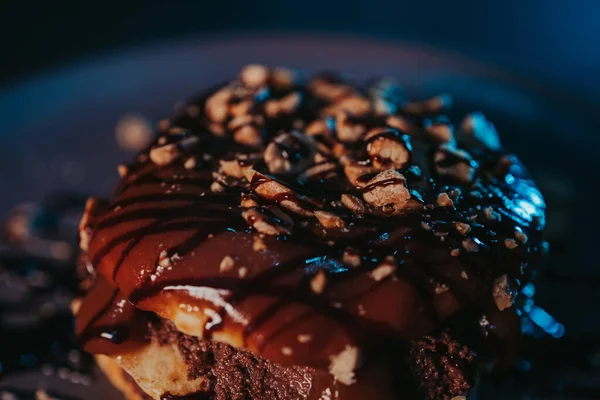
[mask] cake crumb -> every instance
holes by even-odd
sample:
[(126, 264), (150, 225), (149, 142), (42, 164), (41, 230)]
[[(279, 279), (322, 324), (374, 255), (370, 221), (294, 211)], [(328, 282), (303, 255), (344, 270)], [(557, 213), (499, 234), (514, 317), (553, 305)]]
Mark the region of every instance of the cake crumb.
[(321, 294), (324, 290), (327, 282), (327, 278), (326, 275), (323, 270), (319, 270), (312, 279), (310, 283), (311, 289), (315, 294)]

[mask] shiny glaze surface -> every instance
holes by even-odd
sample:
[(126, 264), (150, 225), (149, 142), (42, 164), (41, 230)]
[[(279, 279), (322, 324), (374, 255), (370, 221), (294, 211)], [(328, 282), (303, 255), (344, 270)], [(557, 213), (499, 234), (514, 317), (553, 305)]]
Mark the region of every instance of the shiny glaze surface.
[[(120, 318), (136, 307), (174, 320), (179, 309), (194, 317), (204, 338), (224, 341), (250, 350), (276, 363), (327, 369), (332, 357), (351, 345), (366, 353), (383, 340), (412, 340), (432, 332), (454, 313), (469, 306), (490, 314), (495, 279), (505, 275), (517, 288), (532, 279), (532, 266), (541, 251), (544, 205), (541, 196), (516, 158), (497, 149), (490, 149), (472, 136), (457, 134), (451, 145), (469, 152), (471, 160), (450, 151), (427, 135), (427, 121), (440, 110), (418, 108), (402, 99), (388, 97), (384, 85), (368, 91), (322, 76), (304, 84), (298, 80), (282, 89), (271, 74), (271, 83), (257, 86), (233, 82), (226, 119), (215, 122), (212, 93), (200, 98), (159, 128), (158, 136), (148, 151), (142, 152), (128, 168), (110, 203), (94, 210), (85, 228), (90, 232), (89, 261), (105, 279), (104, 301), (80, 311), (77, 331), (91, 353), (113, 353), (115, 344), (130, 334), (119, 330)], [(307, 132), (314, 121), (323, 121), (321, 131), (306, 134), (318, 157), (295, 169), (311, 152), (300, 146), (279, 146), (284, 159), (290, 161), (290, 171), (270, 174), (271, 165), (263, 156), (273, 138), (292, 131)], [(410, 162), (394, 170), (402, 176), (377, 180), (376, 176), (387, 168), (374, 166), (389, 158), (368, 153), (369, 144), (386, 139), (397, 143), (410, 152)], [(234, 106), (246, 101), (252, 103), (243, 115), (250, 115), (261, 139), (251, 145), (239, 138), (240, 127), (233, 123)], [(373, 112), (376, 99), (388, 103), (410, 128), (403, 132), (390, 122), (389, 115)], [(390, 199), (395, 208), (367, 201), (367, 193), (401, 187)], [(269, 101), (280, 101), (297, 92), (301, 100), (292, 113), (268, 111), (277, 108)], [(368, 211), (359, 215), (340, 203), (343, 193), (360, 198)], [(350, 122), (341, 118), (340, 103), (353, 96), (367, 101), (369, 110), (349, 104)], [(326, 162), (334, 163), (333, 173), (326, 178), (307, 176), (308, 168)], [(172, 145), (178, 155), (166, 163), (152, 159), (153, 150)], [(439, 171), (466, 166), (474, 171), (468, 182)], [(256, 233), (256, 218), (279, 228), (277, 235)], [(340, 218), (344, 223), (326, 227), (315, 211), (323, 211)], [(365, 132), (355, 141), (341, 136), (346, 123)], [(350, 163), (365, 169), (355, 181), (343, 171)], [(367, 130), (383, 127), (396, 133), (374, 135), (363, 141)], [(237, 160), (240, 171), (226, 171), (220, 162)], [(470, 225), (467, 233), (457, 232), (456, 222)], [(314, 281), (323, 272), (326, 281), (315, 290)], [(239, 201), (250, 194), (255, 203), (248, 207)], [(361, 262), (348, 262), (344, 254), (357, 255)], [(440, 203), (442, 193), (451, 197), (451, 205)], [(243, 219), (242, 214), (249, 209), (255, 211), (254, 217)], [(434, 162), (434, 153), (446, 151), (446, 156)], [(399, 199), (407, 189), (410, 199)], [(227, 257), (234, 263), (223, 269)], [(191, 148), (185, 144), (192, 138), (196, 141)], [(265, 248), (256, 249), (257, 239)]]

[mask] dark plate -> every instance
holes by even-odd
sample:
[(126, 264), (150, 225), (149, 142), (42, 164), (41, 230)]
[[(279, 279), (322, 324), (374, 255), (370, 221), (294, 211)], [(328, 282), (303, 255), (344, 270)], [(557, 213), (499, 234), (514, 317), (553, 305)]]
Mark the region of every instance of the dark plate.
[[(117, 146), (114, 133), (116, 123), (126, 113), (135, 112), (155, 121), (168, 114), (176, 102), (235, 74), (243, 64), (256, 62), (297, 67), (309, 70), (339, 70), (362, 79), (383, 75), (396, 77), (414, 97), (423, 97), (446, 91), (454, 96), (457, 111), (480, 110), (495, 122), (505, 145), (520, 155), (540, 184), (549, 204), (549, 240), (555, 249), (542, 276), (537, 298), (539, 303), (565, 324), (569, 336), (597, 333), (600, 325), (594, 305), (600, 301), (599, 288), (600, 270), (594, 268), (595, 227), (599, 219), (594, 213), (595, 183), (599, 181), (600, 169), (592, 165), (599, 139), (596, 128), (600, 125), (596, 105), (454, 54), (404, 43), (371, 41), (354, 37), (278, 36), (266, 37), (252, 36), (205, 41), (193, 39), (138, 49), (84, 62), (34, 78), (6, 90), (0, 96), (0, 190), (0, 216), (5, 215), (11, 207), (24, 201), (37, 201), (57, 191), (74, 191), (86, 194), (108, 194), (117, 177), (115, 165), (131, 156)], [(64, 392), (83, 392), (90, 399), (106, 398), (107, 394), (58, 380)]]

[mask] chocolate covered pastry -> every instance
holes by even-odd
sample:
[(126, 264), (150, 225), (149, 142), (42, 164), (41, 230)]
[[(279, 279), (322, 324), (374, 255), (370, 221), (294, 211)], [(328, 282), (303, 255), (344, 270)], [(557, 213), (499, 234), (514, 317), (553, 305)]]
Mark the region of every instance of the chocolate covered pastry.
[(483, 369), (508, 367), (514, 359), (521, 328), (516, 306), (521, 288), (532, 279), (541, 250), (545, 207), (542, 197), (515, 156), (503, 151), (493, 125), (477, 112), (465, 117), (456, 129), (442, 113), (450, 100), (445, 96), (411, 103), (391, 81), (377, 81), (363, 88), (327, 74), (308, 79), (287, 69), (247, 66), (237, 79), (193, 100), (178, 116), (160, 122), (154, 142), (128, 165), (118, 167), (122, 179), (110, 201), (89, 200), (80, 227), (80, 244), (91, 271), (89, 291), (76, 308), (76, 330), (85, 350), (95, 355), (112, 382), (131, 399), (249, 399), (259, 400), (450, 399), (470, 396)]

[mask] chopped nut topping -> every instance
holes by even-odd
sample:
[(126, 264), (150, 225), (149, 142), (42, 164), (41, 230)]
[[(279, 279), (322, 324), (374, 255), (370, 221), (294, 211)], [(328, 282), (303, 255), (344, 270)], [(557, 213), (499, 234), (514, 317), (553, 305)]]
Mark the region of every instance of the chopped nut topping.
[(324, 291), (327, 281), (327, 279), (326, 275), (324, 271), (320, 269), (315, 275), (312, 279), (310, 283), (311, 290), (316, 294), (320, 294)]
[(239, 76), (240, 80), (246, 87), (253, 88), (257, 88), (267, 84), (269, 77), (269, 71), (267, 67), (260, 65), (246, 65), (241, 71)]
[(311, 341), (312, 339), (312, 335), (308, 334), (299, 334), (297, 337), (298, 342), (303, 343), (307, 343)]
[(120, 164), (119, 164), (117, 168), (118, 173), (121, 178), (124, 178), (128, 173), (128, 168), (126, 165)]
[(294, 353), (293, 352), (292, 348), (288, 347), (282, 347), (281, 350), (282, 354), (286, 356), (290, 356)]
[(500, 221), (501, 219), (501, 214), (497, 213), (499, 212), (494, 211), (492, 207), (487, 207), (486, 209), (485, 207), (484, 213), (487, 219), (491, 221)]
[(408, 102), (404, 104), (403, 109), (408, 112), (414, 114), (437, 113), (441, 112), (444, 109), (449, 108), (452, 104), (452, 99), (448, 94), (443, 94), (423, 101), (413, 102)]
[(259, 252), (263, 251), (267, 249), (267, 247), (263, 239), (259, 236), (258, 236), (254, 238), (253, 245), (253, 249), (255, 252)]
[(238, 272), (238, 276), (242, 279), (243, 279), (247, 276), (248, 270), (248, 268), (244, 266), (243, 266), (239, 268)]
[(513, 305), (516, 298), (516, 293), (517, 291), (514, 284), (511, 282), (506, 274), (494, 279), (493, 290), (493, 297), (496, 305), (500, 311), (504, 310), (511, 307)]
[(179, 157), (180, 153), (176, 144), (172, 143), (161, 146), (152, 148), (149, 154), (151, 159), (155, 164), (160, 165), (166, 165), (170, 163)]
[(161, 267), (166, 268), (170, 266), (171, 265), (171, 261), (169, 257), (167, 252), (163, 250), (159, 255), (158, 265)]
[(519, 229), (516, 229), (514, 233), (515, 238), (522, 244), (526, 244), (528, 240), (528, 236), (523, 232)]
[(378, 282), (391, 276), (396, 270), (396, 266), (393, 260), (388, 257), (382, 263), (372, 270), (370, 274), (371, 278)]
[(469, 238), (462, 241), (463, 248), (468, 252), (476, 252), (479, 250), (479, 246), (478, 245), (473, 239)]
[(390, 169), (382, 172), (377, 175), (367, 183), (367, 186), (363, 188), (363, 197), (365, 201), (373, 206), (381, 208), (385, 211), (394, 214), (399, 213), (406, 209), (410, 198), (410, 194), (405, 184), (405, 180), (403, 175), (394, 170)]
[(410, 153), (404, 140), (397, 131), (386, 128), (374, 128), (369, 131), (365, 138), (367, 142), (367, 152), (373, 163), (376, 168), (386, 168), (399, 169), (405, 166), (408, 162), (410, 158)]
[(341, 199), (342, 204), (355, 214), (361, 216), (365, 214), (367, 210), (364, 204), (361, 199), (353, 195), (347, 194), (342, 194)]
[(462, 235), (465, 235), (469, 232), (471, 228), (469, 224), (462, 222), (455, 222), (454, 225), (455, 228), (458, 233)]
[(405, 118), (397, 115), (392, 115), (386, 118), (386, 124), (392, 128), (396, 129), (401, 132), (409, 134), (413, 134), (415, 130), (414, 124)]
[(461, 276), (463, 279), (468, 280), (469, 278), (467, 272), (463, 270), (462, 272), (461, 270)]
[(300, 180), (303, 181), (308, 181), (321, 179), (324, 180), (331, 178), (337, 175), (338, 165), (333, 162), (321, 162), (309, 168), (301, 175)]
[(346, 249), (343, 254), (343, 258), (342, 260), (344, 264), (349, 266), (353, 268), (357, 268), (361, 263), (361, 259), (360, 255), (355, 252), (354, 250), (350, 249)]
[(451, 143), (454, 139), (454, 130), (453, 126), (449, 121), (443, 120), (438, 120), (434, 121), (428, 120), (425, 123), (425, 131), (435, 142), (440, 143)]
[(275, 137), (267, 147), (264, 153), (264, 160), (271, 174), (297, 173), (303, 170), (310, 165), (316, 151), (314, 140), (310, 137), (294, 131), (290, 133), (285, 133)]
[(357, 347), (348, 346), (340, 353), (330, 357), (329, 373), (332, 374), (337, 381), (345, 385), (352, 385), (355, 381), (355, 370), (359, 364), (359, 351)]
[(447, 193), (440, 193), (437, 198), (436, 202), (438, 206), (443, 207), (454, 207), (454, 205), (453, 200), (449, 197)]
[(211, 121), (220, 123), (225, 121), (227, 118), (229, 110), (228, 104), (232, 97), (233, 93), (229, 87), (226, 87), (216, 92), (209, 98), (207, 100), (205, 104), (205, 114)]
[(252, 108), (254, 103), (251, 99), (247, 99), (236, 103), (230, 104), (228, 110), (230, 115), (234, 117), (238, 117), (248, 115), (250, 112)]
[(292, 190), (278, 182), (254, 170), (250, 169), (245, 176), (252, 185), (254, 180), (261, 182), (254, 187), (254, 191), (260, 196), (271, 201), (277, 201), (282, 198), (285, 198), (278, 203), (283, 207), (295, 213), (306, 216), (312, 216), (313, 212), (304, 207), (299, 200), (300, 196), (293, 192)]
[(453, 257), (458, 257), (460, 254), (460, 249), (453, 249), (450, 251), (450, 255)]
[(323, 211), (316, 211), (314, 214), (318, 220), (320, 224), (327, 228), (343, 228), (347, 226), (343, 219), (336, 215), (329, 212)]
[(329, 128), (325, 122), (326, 121), (324, 121), (320, 119), (312, 122), (306, 127), (305, 132), (306, 135), (311, 136), (327, 135), (331, 133)]
[(287, 68), (277, 67), (271, 72), (270, 82), (272, 86), (278, 89), (288, 89), (294, 86), (298, 83), (298, 73)]
[(260, 132), (258, 128), (252, 125), (244, 125), (234, 131), (233, 136), (234, 140), (238, 143), (246, 146), (253, 147), (260, 147), (262, 144), (262, 137)]
[(364, 125), (352, 122), (350, 116), (349, 112), (346, 110), (341, 110), (335, 114), (336, 128), (336, 132), (338, 139), (344, 142), (352, 143), (356, 142), (362, 138), (366, 132), (366, 128)]
[[(285, 226), (277, 222), (273, 218), (269, 218), (265, 213), (266, 209), (259, 208), (251, 208), (242, 212), (242, 216), (246, 221), (250, 225), (259, 232), (268, 235), (290, 234), (290, 230)], [(288, 216), (285, 220), (291, 226), (291, 220)], [(277, 214), (278, 218), (283, 214), (282, 212)]]
[(511, 250), (517, 247), (518, 246), (517, 242), (513, 239), (505, 239), (504, 242), (505, 247)]
[(362, 188), (366, 186), (367, 182), (363, 177), (373, 174), (379, 170), (377, 168), (362, 165), (360, 164), (351, 162), (344, 166), (344, 172), (347, 178), (352, 185), (358, 188)]
[(350, 113), (355, 116), (363, 116), (370, 112), (371, 106), (369, 100), (361, 96), (355, 95), (350, 95), (339, 100), (324, 108), (321, 112), (325, 115), (330, 116), (336, 115), (340, 113), (340, 111), (345, 111)]
[(469, 183), (473, 178), (477, 164), (466, 151), (457, 149), (452, 146), (446, 145), (442, 145), (435, 153), (434, 158), (435, 168), (438, 174), (452, 177), (459, 182), (465, 183)]
[(243, 208), (247, 208), (258, 207), (259, 205), (255, 196), (250, 194), (242, 194), (241, 199), (240, 206)]
[(221, 273), (226, 272), (232, 270), (235, 264), (235, 262), (233, 258), (229, 256), (225, 256), (222, 260), (219, 267), (219, 270)]
[(450, 289), (448, 285), (443, 283), (438, 283), (435, 288), (434, 291), (436, 295), (439, 295), (449, 291), (449, 289)]
[(353, 90), (349, 85), (330, 82), (327, 78), (320, 77), (316, 77), (311, 80), (309, 87), (315, 96), (328, 100), (332, 101), (341, 98), (350, 94)]
[(196, 167), (197, 163), (197, 161), (195, 157), (194, 156), (190, 156), (184, 163), (184, 168), (188, 170), (194, 169)]
[(499, 150), (501, 146), (498, 134), (493, 124), (485, 118), (485, 116), (481, 113), (477, 112), (468, 115), (464, 118), (461, 124), (461, 133), (463, 138), (469, 139), (473, 139), (483, 144), (491, 150)]
[(301, 96), (298, 92), (294, 92), (285, 96), (280, 99), (275, 99), (267, 101), (265, 105), (265, 112), (267, 116), (272, 118), (277, 117), (281, 115), (287, 115), (291, 114), (300, 106), (301, 100)]

